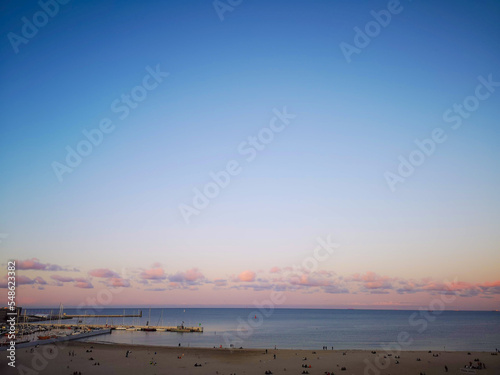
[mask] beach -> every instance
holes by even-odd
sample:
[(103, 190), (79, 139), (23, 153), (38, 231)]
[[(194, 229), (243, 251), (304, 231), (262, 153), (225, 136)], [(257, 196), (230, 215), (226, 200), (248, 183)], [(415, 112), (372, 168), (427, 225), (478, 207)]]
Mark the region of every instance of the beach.
[[(213, 374), (217, 375), (244, 374), (265, 374), (267, 370), (275, 374), (299, 374), (306, 373), (319, 375), (324, 373), (371, 375), (444, 374), (446, 365), (450, 374), (476, 373), (482, 375), (500, 374), (500, 355), (493, 355), (489, 352), (476, 352), (414, 351), (388, 352), (381, 350), (311, 350), (277, 349), (272, 348), (264, 349), (238, 349), (138, 346), (123, 344), (106, 344), (83, 342), (70, 342), (16, 350), (16, 369), (8, 367), (7, 352), (0, 352), (0, 374), (33, 374), (70, 375), (76, 373), (87, 374), (139, 374), (143, 375), (178, 374)], [(476, 367), (480, 361), (486, 368), (475, 370), (463, 370), (471, 362)]]

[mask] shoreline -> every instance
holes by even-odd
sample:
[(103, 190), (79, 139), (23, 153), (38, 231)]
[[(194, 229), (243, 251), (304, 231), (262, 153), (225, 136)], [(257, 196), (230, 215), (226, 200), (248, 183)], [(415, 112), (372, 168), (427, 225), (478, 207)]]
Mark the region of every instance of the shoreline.
[[(286, 348), (286, 347), (274, 349), (274, 345), (267, 348), (259, 348), (243, 347), (242, 349), (238, 348), (191, 346), (179, 346), (151, 344), (135, 344), (101, 341), (84, 341), (76, 340), (72, 342), (89, 345), (117, 346), (145, 348), (146, 347), (150, 348), (185, 349), (215, 350), (219, 351), (223, 350), (232, 351), (265, 351), (266, 349), (269, 351), (273, 350), (290, 351), (342, 352), (350, 351), (353, 352), (370, 352), (373, 350), (378, 352), (376, 353), (389, 353), (392, 351), (385, 350), (382, 348), (375, 346), (371, 349), (341, 348), (337, 348), (324, 350), (320, 348), (318, 349), (302, 349)], [(470, 352), (479, 353), (485, 353), (489, 355), (496, 352), (495, 351), (477, 350), (442, 350), (430, 349), (434, 353), (466, 353)], [(403, 348), (397, 352), (423, 352), (427, 353), (429, 351), (425, 349), (408, 350)]]
[(63, 375), (80, 372), (84, 375), (113, 373), (150, 375), (161, 374), (216, 374), (220, 375), (241, 374), (263, 374), (267, 371), (277, 374), (302, 374), (304, 370), (311, 374), (335, 373), (373, 375), (402, 375), (422, 372), (428, 375), (445, 373), (445, 365), (451, 374), (462, 374), (465, 365), (472, 365), (486, 364), (486, 369), (476, 370), (481, 375), (500, 374), (500, 355), (487, 352), (445, 351), (414, 351), (389, 352), (378, 350), (331, 350), (253, 349), (181, 347), (72, 341), (60, 345), (45, 345), (34, 348), (18, 349), (16, 353), (16, 369), (8, 368), (5, 356), (0, 357), (0, 373), (5, 374), (29, 373)]

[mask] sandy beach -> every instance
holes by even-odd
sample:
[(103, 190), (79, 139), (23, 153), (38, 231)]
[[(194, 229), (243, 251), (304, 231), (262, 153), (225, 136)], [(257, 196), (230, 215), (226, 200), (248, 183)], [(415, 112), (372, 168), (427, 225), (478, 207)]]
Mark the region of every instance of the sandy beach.
[[(378, 350), (374, 353), (370, 351), (352, 350), (341, 351), (333, 350), (291, 350), (257, 349), (219, 349), (172, 347), (159, 347), (71, 342), (59, 347), (47, 345), (32, 349), (18, 349), (16, 355), (16, 369), (9, 367), (5, 352), (0, 352), (0, 374), (33, 374), (70, 375), (76, 373), (87, 374), (139, 374), (143, 375), (166, 374), (213, 374), (217, 375), (244, 374), (265, 374), (268, 370), (275, 374), (301, 374), (306, 373), (318, 375), (328, 373), (369, 375), (444, 374), (446, 365), (450, 374), (476, 373), (482, 375), (500, 374), (500, 355), (493, 355), (488, 352), (454, 352), (435, 351), (431, 353), (424, 351), (404, 351), (390, 355), (386, 352)], [(485, 369), (467, 370), (463, 368), (471, 362), (476, 367), (480, 361), (486, 365)]]

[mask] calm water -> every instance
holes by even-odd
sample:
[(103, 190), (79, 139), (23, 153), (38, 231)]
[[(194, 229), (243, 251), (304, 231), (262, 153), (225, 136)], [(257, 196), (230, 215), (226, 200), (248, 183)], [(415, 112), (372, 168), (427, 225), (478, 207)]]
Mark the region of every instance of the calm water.
[[(174, 346), (179, 345), (197, 347), (229, 346), (249, 348), (270, 348), (275, 346), (279, 348), (310, 349), (321, 349), (324, 345), (338, 349), (380, 349), (385, 346), (396, 348), (398, 344), (403, 350), (466, 350), (491, 351), (500, 348), (500, 312), (459, 312), (455, 311), (433, 312), (372, 310), (326, 310), (304, 309), (276, 309), (266, 316), (261, 314), (258, 309), (200, 308), (174, 309), (153, 309), (143, 308), (143, 318), (101, 318), (85, 319), (84, 323), (143, 325), (149, 320), (151, 326), (161, 325), (174, 326), (179, 325), (184, 321), (185, 326), (204, 326), (204, 333), (147, 332), (115, 331), (111, 334), (88, 339), (92, 341)], [(109, 308), (87, 312), (102, 314), (137, 314), (138, 309), (113, 309)], [(65, 309), (66, 314), (83, 314), (83, 310)], [(51, 310), (28, 310), (27, 314), (34, 313), (47, 313)], [(64, 322), (77, 322), (73, 319)], [(57, 308), (52, 313), (57, 314)]]

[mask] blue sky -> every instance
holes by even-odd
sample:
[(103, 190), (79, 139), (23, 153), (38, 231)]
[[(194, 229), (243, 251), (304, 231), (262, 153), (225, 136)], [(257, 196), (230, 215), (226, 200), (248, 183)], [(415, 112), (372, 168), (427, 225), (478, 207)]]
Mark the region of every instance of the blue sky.
[[(500, 5), (495, 1), (400, 1), (401, 10), (348, 64), (339, 45), (344, 42), (354, 45), (355, 27), (362, 29), (374, 18), (369, 12), (387, 9), (387, 1), (356, 3), (348, 1), (243, 1), (220, 19), (211, 1), (125, 2), (70, 1), (15, 53), (8, 33), (22, 35), (23, 17), (32, 20), (41, 7), (32, 0), (1, 5), (1, 30), (0, 156), (0, 233), (8, 234), (1, 244), (2, 263), (13, 258), (76, 266), (84, 273), (94, 268), (150, 267), (157, 262), (168, 274), (195, 267), (207, 277), (229, 279), (245, 270), (264, 273), (272, 267), (286, 267), (298, 263), (313, 250), (316, 237), (330, 235), (341, 245), (335, 256), (321, 264), (319, 268), (344, 276), (368, 271), (396, 278), (457, 278), (468, 283), (494, 282), (498, 275), (500, 153), (498, 124), (500, 88), (479, 104), (457, 131), (442, 119), (445, 111), (474, 93), (480, 76), (500, 82)], [(202, 189), (211, 179), (209, 173), (223, 170), (229, 160), (238, 160), (243, 171), (187, 224), (178, 209), (181, 204), (192, 205), (193, 188)], [(392, 192), (383, 174), (397, 171), (400, 155), (407, 157), (416, 148), (414, 140), (428, 138), (436, 127), (443, 128), (448, 138)], [(84, 138), (81, 131), (97, 128), (103, 118), (111, 119), (116, 128), (60, 182), (52, 168), (53, 161), (64, 163), (67, 145), (75, 149)], [(240, 144), (269, 125), (275, 110), (285, 109), (296, 116), (251, 163), (237, 151)], [(170, 73), (123, 121), (111, 110), (111, 103), (140, 85), (150, 66)], [(471, 258), (480, 266), (470, 270)]]

